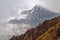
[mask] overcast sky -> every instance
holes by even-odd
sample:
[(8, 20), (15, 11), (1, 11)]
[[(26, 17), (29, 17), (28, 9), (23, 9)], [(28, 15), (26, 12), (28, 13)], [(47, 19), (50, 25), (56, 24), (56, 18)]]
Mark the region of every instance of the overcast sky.
[[(19, 26), (18, 27), (15, 25), (13, 26), (12, 24), (8, 24), (4, 21), (8, 21), (6, 20), (16, 18), (19, 16), (21, 18), (25, 18), (25, 16), (20, 14), (22, 11), (31, 9), (34, 8), (32, 7), (36, 5), (40, 5), (44, 7), (45, 7), (45, 8), (55, 12), (59, 12), (60, 14), (60, 0), (0, 0), (0, 29), (1, 27), (0, 32), (0, 39), (4, 39), (2, 38), (1, 37), (2, 32), (4, 35), (4, 32), (7, 32), (5, 34), (13, 34), (14, 30), (16, 34), (16, 32), (17, 29), (18, 33), (17, 31), (18, 34), (19, 32), (19, 30), (18, 30)], [(25, 26), (25, 24), (24, 24), (21, 26)], [(3, 21), (5, 22), (2, 22)], [(28, 26), (29, 26), (29, 25), (28, 24)], [(28, 27), (27, 26), (27, 28), (28, 28)], [(2, 31), (2, 29), (3, 29), (3, 30)], [(12, 32), (12, 30), (13, 30), (13, 31)], [(21, 31), (21, 30), (20, 29), (20, 31)], [(22, 31), (23, 31), (23, 30), (22, 29)]]
[(18, 13), (19, 15), (21, 11), (31, 9), (33, 6), (38, 5), (44, 6), (44, 7), (49, 9), (49, 10), (57, 12), (60, 12), (60, 7), (59, 3), (60, 5), (60, 0), (0, 0), (0, 19), (7, 19), (18, 15)]

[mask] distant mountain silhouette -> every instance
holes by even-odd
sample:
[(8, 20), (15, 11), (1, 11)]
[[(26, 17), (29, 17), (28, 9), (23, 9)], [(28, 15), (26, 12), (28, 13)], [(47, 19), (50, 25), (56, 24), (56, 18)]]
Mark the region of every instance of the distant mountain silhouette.
[(27, 31), (26, 33), (19, 36), (14, 36), (9, 40), (60, 40), (60, 16), (54, 18), (53, 19), (47, 20), (46, 20), (41, 24), (39, 24), (36, 28), (32, 28)]
[(24, 15), (22, 14), (29, 15), (24, 19), (19, 19), (21, 20), (15, 19), (13, 19), (9, 21), (9, 23), (16, 24), (21, 24), (25, 23), (26, 24), (35, 25), (35, 26), (40, 23), (47, 19), (50, 19), (59, 15), (59, 13), (55, 13), (50, 11), (49, 10), (44, 8), (44, 7), (36, 5), (37, 6), (34, 6), (31, 10), (25, 11), (24, 11), (20, 14)]

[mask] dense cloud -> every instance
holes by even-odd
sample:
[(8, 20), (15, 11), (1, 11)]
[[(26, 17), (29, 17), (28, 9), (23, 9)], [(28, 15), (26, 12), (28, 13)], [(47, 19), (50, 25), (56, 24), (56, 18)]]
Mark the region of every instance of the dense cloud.
[(22, 11), (30, 9), (37, 4), (45, 7), (45, 8), (49, 8), (48, 9), (56, 12), (60, 12), (60, 7), (59, 3), (60, 5), (60, 0), (0, 0), (0, 17), (1, 21), (3, 19), (13, 18), (11, 17), (15, 18), (14, 17), (19, 15), (21, 12)]
[(19, 35), (24, 34), (25, 31), (31, 28), (32, 27), (28, 24), (17, 24), (19, 25), (15, 24), (10, 24), (6, 22), (2, 22), (1, 24), (0, 22), (0, 29), (1, 27), (0, 32), (0, 40), (7, 40), (13, 36), (14, 35)]
[(14, 17), (20, 14), (21, 11), (25, 10), (30, 9), (35, 5), (37, 4), (37, 1), (35, 0), (0, 0), (0, 19), (7, 19), (13, 17)]
[[(21, 23), (23, 24), (19, 23), (22, 25), (17, 24), (19, 25), (15, 24), (9, 24), (8, 21), (15, 18), (19, 20), (20, 19), (25, 19), (28, 15), (29, 14), (25, 15), (27, 14), (22, 15), (21, 12), (22, 11), (31, 9), (32, 7), (36, 5), (40, 5), (52, 11), (59, 12), (60, 12), (60, 7), (59, 3), (60, 5), (60, 0), (0, 0), (0, 40), (4, 40), (9, 36), (10, 38), (9, 34), (10, 35), (14, 34), (12, 35), (16, 34), (21, 33), (19, 34), (23, 33), (25, 31), (23, 30), (27, 31), (24, 29), (28, 29), (29, 27), (28, 26), (30, 26), (28, 23), (27, 26), (26, 26), (26, 24)], [(26, 27), (24, 27), (25, 25)], [(34, 17), (35, 17), (35, 16), (34, 15)], [(23, 26), (23, 27), (22, 28), (22, 26)], [(20, 29), (22, 30), (19, 30)], [(3, 38), (4, 36), (4, 39)], [(5, 39), (5, 37), (6, 37), (6, 38)], [(22, 32), (22, 31), (23, 31), (23, 32)]]

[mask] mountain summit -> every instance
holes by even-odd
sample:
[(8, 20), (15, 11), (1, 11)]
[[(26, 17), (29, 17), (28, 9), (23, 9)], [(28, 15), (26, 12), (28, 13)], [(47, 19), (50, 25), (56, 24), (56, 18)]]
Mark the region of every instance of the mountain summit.
[(60, 14), (52, 12), (47, 9), (44, 8), (44, 7), (36, 5), (37, 6), (34, 6), (31, 10), (25, 11), (22, 12), (21, 15), (26, 15), (28, 16), (24, 19), (19, 19), (21, 20), (15, 19), (13, 19), (9, 21), (9, 23), (16, 24), (21, 24), (25, 23), (23, 24), (35, 25), (35, 26), (40, 23), (47, 19), (50, 19), (59, 15)]

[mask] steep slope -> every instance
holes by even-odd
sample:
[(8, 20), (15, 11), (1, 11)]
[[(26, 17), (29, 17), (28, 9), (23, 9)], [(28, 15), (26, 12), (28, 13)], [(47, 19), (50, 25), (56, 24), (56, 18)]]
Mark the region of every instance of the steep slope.
[(38, 24), (40, 25), (35, 28), (32, 28), (27, 31), (26, 33), (19, 36), (14, 36), (9, 40), (60, 40), (60, 16), (58, 17), (56, 17), (50, 20), (45, 20), (42, 24)]
[(39, 36), (36, 40), (60, 40), (60, 22), (54, 26), (53, 27), (48, 29), (48, 31), (47, 31), (43, 34), (41, 35), (43, 36)]

